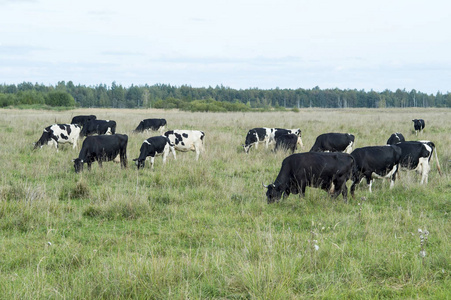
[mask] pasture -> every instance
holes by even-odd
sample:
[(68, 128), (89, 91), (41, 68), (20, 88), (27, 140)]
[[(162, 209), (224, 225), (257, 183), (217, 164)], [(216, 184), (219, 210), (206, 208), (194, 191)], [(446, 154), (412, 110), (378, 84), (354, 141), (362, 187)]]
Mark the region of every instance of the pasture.
[[(0, 198), (0, 296), (9, 299), (40, 298), (73, 299), (106, 298), (176, 299), (204, 299), (395, 298), (442, 299), (451, 298), (451, 164), (451, 110), (432, 109), (302, 109), (298, 112), (228, 113), (189, 113), (170, 110), (80, 109), (61, 112), (6, 109), (0, 110), (0, 143), (1, 175)], [(246, 155), (242, 147), (247, 131), (255, 127), (301, 128), (305, 152), (309, 150), (318, 135), (327, 132), (348, 132), (355, 135), (355, 147), (385, 144), (391, 133), (398, 131), (408, 140), (427, 139), (436, 144), (443, 173), (441, 177), (433, 160), (428, 185), (419, 185), (420, 177), (412, 171), (402, 171), (392, 191), (387, 181), (377, 180), (370, 195), (363, 181), (356, 190), (356, 197), (345, 204), (341, 196), (333, 200), (322, 190), (307, 188), (305, 199), (294, 195), (278, 203), (267, 205), (263, 184), (273, 183), (286, 154), (280, 152), (275, 154), (261, 145)], [(81, 114), (96, 114), (98, 119), (108, 119), (117, 121), (117, 133), (129, 134), (127, 169), (114, 162), (103, 163), (103, 170), (95, 162), (90, 170), (75, 174), (72, 159), (77, 158), (81, 143), (75, 151), (71, 145), (63, 145), (58, 152), (50, 147), (32, 150), (44, 127), (56, 123), (69, 123), (72, 117)], [(132, 160), (138, 157), (141, 143), (151, 135), (146, 133), (130, 134), (144, 118), (166, 118), (168, 129), (197, 129), (205, 132), (205, 151), (196, 163), (194, 152), (177, 153), (177, 161), (170, 154), (164, 167), (160, 156), (155, 159), (155, 169), (151, 172), (148, 160), (144, 169), (138, 171)], [(416, 138), (411, 119), (422, 118), (427, 122), (424, 132)], [(420, 238), (419, 229), (430, 233)]]

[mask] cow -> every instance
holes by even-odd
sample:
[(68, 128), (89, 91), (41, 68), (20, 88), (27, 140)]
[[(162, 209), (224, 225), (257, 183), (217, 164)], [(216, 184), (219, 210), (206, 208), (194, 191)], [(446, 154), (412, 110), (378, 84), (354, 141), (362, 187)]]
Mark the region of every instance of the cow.
[[(172, 130), (164, 132), (164, 134), (170, 141), (174, 146), (175, 150), (183, 152), (192, 151), (196, 151), (196, 160), (198, 160), (200, 154), (203, 150), (203, 146), (205, 134), (204, 132), (197, 130)], [(171, 153), (173, 153), (174, 159), (176, 159), (175, 151)]]
[(369, 146), (355, 149), (350, 155), (353, 156), (355, 163), (352, 176), (351, 194), (354, 198), (354, 192), (357, 184), (361, 182), (365, 178), (370, 192), (372, 192), (372, 183), (374, 178), (391, 178), (390, 188), (393, 188), (397, 173), (399, 169), (399, 165), (402, 151), (401, 148), (396, 145), (387, 145), (383, 146)]
[(301, 131), (299, 128), (295, 129), (289, 129), (275, 128), (272, 130), (272, 134), (270, 139), (270, 143), (273, 142), (277, 142), (278, 137), (287, 134), (294, 134), (298, 136), (299, 138), (299, 144), (303, 149), (303, 145), (301, 135)]
[(96, 120), (97, 117), (94, 115), (79, 115), (72, 118), (71, 124), (79, 124), (77, 125), (82, 126), (86, 123), (92, 120)]
[(102, 167), (102, 162), (107, 161), (112, 161), (119, 155), (121, 165), (122, 169), (127, 167), (127, 161), (126, 152), (128, 140), (128, 136), (121, 134), (115, 134), (111, 135), (88, 136), (84, 141), (82, 145), (82, 149), (80, 150), (79, 157), (73, 160), (74, 164), (75, 172), (78, 173), (83, 170), (83, 164), (86, 163), (89, 171), (91, 169), (91, 165), (94, 161), (98, 161), (99, 167)]
[(285, 151), (290, 150), (292, 155), (294, 153), (297, 148), (298, 143), (302, 148), (302, 142), (301, 137), (295, 134), (288, 134), (278, 135), (276, 139), (276, 144), (273, 152), (278, 152), (276, 151), (281, 150)]
[(385, 144), (389, 145), (398, 144), (396, 143), (404, 142), (405, 140), (404, 136), (400, 133), (396, 132), (391, 135), (387, 141), (387, 143)]
[(414, 129), (417, 136), (418, 134), (418, 132), (420, 132), (422, 133), (425, 126), (425, 121), (422, 119), (413, 119), (412, 121), (414, 124)]
[(273, 184), (263, 186), (267, 188), (266, 196), (268, 204), (279, 201), (281, 197), (286, 198), (292, 193), (304, 196), (307, 185), (308, 186), (320, 188), (326, 191), (335, 198), (341, 193), (345, 202), (347, 202), (347, 190), (346, 181), (351, 177), (354, 161), (351, 155), (343, 153), (324, 153), (307, 152), (293, 154), (284, 159), (278, 175)]
[(138, 158), (132, 160), (136, 162), (137, 169), (144, 168), (146, 157), (150, 156), (151, 169), (153, 170), (154, 166), (154, 162), (155, 156), (162, 155), (163, 160), (163, 164), (165, 164), (168, 155), (171, 150), (175, 158), (175, 153), (174, 146), (166, 136), (154, 136), (156, 137), (151, 137), (145, 140), (142, 144), (140, 150), (140, 154)]
[(89, 122), (85, 123), (81, 131), (81, 136), (86, 136), (96, 134), (100, 135), (105, 134), (115, 134), (116, 130), (116, 122), (111, 120), (90, 120)]
[(58, 152), (58, 144), (69, 143), (73, 145), (73, 149), (78, 146), (78, 140), (80, 135), (81, 127), (75, 124), (56, 124), (48, 126), (44, 129), (42, 134), (40, 138), (34, 145), (34, 149), (35, 149), (44, 145), (54, 145)]
[(264, 128), (254, 128), (248, 131), (247, 136), (246, 134), (245, 144), (241, 146), (243, 146), (245, 153), (249, 153), (250, 148), (255, 145), (255, 149), (258, 149), (258, 144), (261, 143), (265, 143), (266, 150), (267, 148), (268, 150), (269, 143), (273, 141), (273, 135), (274, 129), (272, 128), (268, 128), (262, 127)]
[(310, 152), (340, 152), (351, 153), (355, 138), (354, 135), (347, 133), (325, 133), (318, 136), (314, 144), (310, 150)]
[[(430, 141), (405, 141), (400, 143), (396, 144), (396, 146), (400, 147), (402, 152), (401, 154), (400, 165), (402, 167), (410, 170), (414, 170), (422, 175), (421, 179), (420, 184), (427, 183), (428, 181), (428, 174), (430, 170), (430, 166), (429, 163), (432, 156), (435, 148), (435, 144)], [(439, 162), (437, 155), (437, 151), (435, 151), (435, 156), (439, 173), (442, 175)]]
[(133, 133), (140, 132), (144, 132), (145, 130), (152, 131), (156, 131), (163, 132), (164, 129), (167, 124), (166, 120), (164, 119), (145, 119), (141, 121), (137, 127), (133, 132)]

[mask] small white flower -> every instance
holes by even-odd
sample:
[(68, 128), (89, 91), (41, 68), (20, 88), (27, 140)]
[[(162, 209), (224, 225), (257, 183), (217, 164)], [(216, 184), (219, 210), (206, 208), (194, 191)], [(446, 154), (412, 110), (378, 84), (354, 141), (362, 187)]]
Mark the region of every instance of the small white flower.
[(426, 255), (426, 253), (423, 249), (422, 252), (421, 250), (419, 254), (420, 256), (421, 257), (425, 257)]
[(50, 247), (52, 244), (49, 240), (47, 243)]
[(317, 252), (319, 250), (319, 246), (315, 244), (314, 247)]
[(419, 227), (418, 232), (418, 233), (422, 233), (422, 231)]

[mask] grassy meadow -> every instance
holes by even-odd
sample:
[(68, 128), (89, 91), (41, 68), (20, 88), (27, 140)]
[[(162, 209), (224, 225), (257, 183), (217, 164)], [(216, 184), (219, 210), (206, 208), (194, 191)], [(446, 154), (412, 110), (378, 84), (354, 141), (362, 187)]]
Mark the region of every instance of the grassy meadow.
[[(302, 109), (298, 112), (226, 113), (189, 113), (170, 110), (80, 109), (65, 111), (48, 111), (1, 109), (0, 114), (0, 156), (1, 166), (0, 207), (0, 299), (80, 299), (103, 298), (178, 299), (232, 299), (372, 298), (451, 299), (451, 169), (451, 109)], [(269, 184), (275, 180), (286, 153), (273, 153), (261, 145), (246, 155), (242, 148), (247, 131), (255, 127), (301, 128), (305, 151), (309, 150), (318, 135), (327, 132), (349, 132), (356, 136), (356, 147), (385, 144), (390, 134), (397, 131), (403, 133), (407, 140), (426, 139), (436, 143), (443, 175), (439, 175), (433, 160), (428, 185), (419, 185), (420, 177), (412, 171), (402, 171), (392, 191), (388, 181), (375, 181), (371, 195), (363, 181), (356, 191), (356, 197), (345, 204), (342, 198), (332, 199), (324, 191), (308, 188), (303, 199), (294, 194), (278, 203), (267, 205), (263, 184)], [(95, 162), (91, 171), (75, 174), (72, 161), (79, 153), (69, 145), (63, 145), (58, 152), (49, 146), (33, 151), (33, 143), (38, 140), (44, 127), (56, 123), (69, 123), (72, 117), (81, 114), (95, 114), (99, 118), (117, 121), (117, 133), (128, 134), (128, 169), (112, 162), (104, 163), (102, 170)], [(166, 118), (169, 129), (198, 129), (205, 132), (205, 151), (197, 163), (194, 152), (177, 153), (177, 161), (170, 155), (164, 167), (160, 156), (155, 159), (155, 170), (151, 172), (148, 161), (144, 170), (137, 171), (132, 159), (138, 157), (141, 144), (148, 134), (130, 134), (143, 118)], [(425, 118), (426, 128), (420, 136), (414, 136), (413, 118)], [(430, 232), (420, 239), (419, 229)]]

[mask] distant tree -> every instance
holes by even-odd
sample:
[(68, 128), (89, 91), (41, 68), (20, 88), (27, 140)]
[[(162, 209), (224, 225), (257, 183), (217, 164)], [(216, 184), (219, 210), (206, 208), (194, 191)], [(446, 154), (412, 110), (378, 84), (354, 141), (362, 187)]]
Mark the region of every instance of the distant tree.
[(68, 107), (75, 106), (75, 101), (73, 97), (68, 93), (63, 91), (54, 91), (48, 93), (46, 98), (45, 103), (46, 104), (50, 106), (66, 106)]

